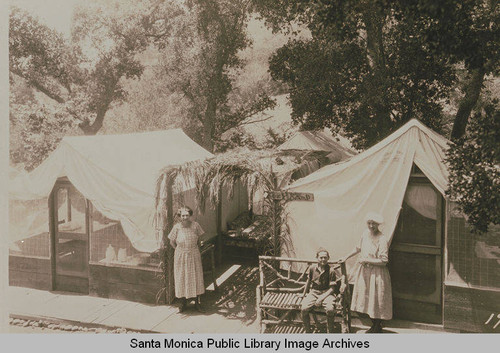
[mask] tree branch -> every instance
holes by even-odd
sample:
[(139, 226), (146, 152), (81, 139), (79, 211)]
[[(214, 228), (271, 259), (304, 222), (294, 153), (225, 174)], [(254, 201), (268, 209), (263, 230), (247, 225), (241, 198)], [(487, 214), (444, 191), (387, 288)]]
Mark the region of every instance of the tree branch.
[(46, 87), (42, 85), (42, 84), (35, 80), (25, 76), (20, 70), (11, 68), (10, 71), (27, 81), (29, 85), (33, 86), (35, 88), (44, 94), (48, 97), (54, 100), (59, 103), (65, 103), (66, 101), (64, 98), (57, 94), (51, 91)]
[(84, 122), (85, 120), (81, 117), (73, 110), (67, 107), (66, 106), (66, 111), (72, 116), (76, 119), (81, 121)]
[(480, 68), (472, 70), (470, 80), (466, 83), (465, 90), (465, 96), (461, 101), (455, 117), (451, 135), (452, 139), (457, 139), (465, 135), (465, 133), (469, 118), (472, 110), (475, 106), (479, 97), (484, 79), (485, 73), (485, 69), (484, 66)]
[(272, 118), (272, 116), (269, 116), (269, 117), (258, 120), (251, 121), (245, 122), (243, 121), (237, 124), (236, 126), (239, 126), (248, 125), (261, 122), (266, 121)]
[(150, 37), (158, 39), (163, 37), (168, 34), (168, 31), (164, 31), (163, 33), (157, 34), (145, 33), (143, 34), (147, 37)]
[(79, 125), (80, 129), (87, 135), (95, 135), (100, 129), (102, 127), (104, 118), (114, 98), (114, 93), (119, 80), (116, 78), (107, 85), (107, 89), (103, 92), (103, 95), (100, 101), (97, 105), (96, 114), (96, 118), (92, 124), (87, 120), (83, 120)]

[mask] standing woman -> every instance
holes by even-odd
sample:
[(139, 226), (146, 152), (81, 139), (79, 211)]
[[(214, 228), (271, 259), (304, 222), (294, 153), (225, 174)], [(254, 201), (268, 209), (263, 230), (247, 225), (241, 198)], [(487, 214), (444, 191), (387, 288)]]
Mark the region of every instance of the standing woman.
[(199, 224), (191, 219), (193, 212), (191, 208), (183, 206), (179, 209), (176, 214), (181, 221), (174, 225), (168, 237), (172, 246), (175, 250), (174, 257), (174, 270), (175, 296), (181, 299), (181, 305), (178, 312), (183, 312), (186, 308), (188, 299), (195, 298), (195, 306), (197, 311), (203, 312), (200, 305), (200, 295), (205, 292), (200, 248), (201, 242), (200, 237), (205, 233)]
[(374, 212), (367, 213), (366, 220), (368, 229), (363, 232), (359, 244), (351, 253), (340, 261), (344, 261), (360, 252), (358, 260), (359, 266), (354, 276), (354, 286), (351, 306), (351, 310), (368, 315), (372, 321), (372, 326), (366, 333), (378, 333), (382, 332), (382, 320), (390, 320), (392, 317), (392, 297), (391, 280), (387, 266), (388, 260), (388, 248), (389, 246), (387, 237), (379, 230), (379, 226), (383, 223), (383, 219), (381, 215)]

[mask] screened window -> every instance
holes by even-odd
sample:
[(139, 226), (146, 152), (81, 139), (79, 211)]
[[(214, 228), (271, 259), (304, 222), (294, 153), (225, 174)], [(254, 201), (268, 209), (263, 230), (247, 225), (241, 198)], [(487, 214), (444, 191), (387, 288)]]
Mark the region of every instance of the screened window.
[(137, 251), (132, 244), (122, 229), (120, 222), (112, 220), (106, 217), (90, 204), (90, 262), (103, 265), (121, 265), (137, 267), (141, 268), (146, 267), (153, 267), (157, 268), (159, 265), (159, 254), (156, 252), (151, 254)]

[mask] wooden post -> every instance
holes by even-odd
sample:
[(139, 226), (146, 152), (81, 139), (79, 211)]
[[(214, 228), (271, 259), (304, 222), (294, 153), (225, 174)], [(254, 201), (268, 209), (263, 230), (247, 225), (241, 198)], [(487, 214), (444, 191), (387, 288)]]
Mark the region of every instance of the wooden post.
[(216, 267), (215, 264), (214, 247), (215, 246), (211, 245), (210, 256), (211, 261), (211, 265), (212, 269), (211, 270), (212, 274), (212, 278), (214, 286), (214, 291), (217, 291), (218, 288), (217, 283), (217, 279), (215, 271)]
[(257, 321), (259, 324), (259, 333), (261, 333), (261, 334), (265, 332), (265, 328), (263, 324), (262, 323), (262, 315), (260, 306), (261, 300), (261, 288), (259, 284), (256, 288), (256, 317)]
[[(278, 190), (276, 185), (275, 191), (271, 192), (272, 204), (272, 239), (272, 255), (278, 257), (281, 255), (281, 241), (280, 239), (282, 223), (282, 209), (281, 202), (283, 197), (282, 193)], [(273, 266), (279, 265), (279, 261), (278, 263), (273, 263)], [(275, 176), (273, 180), (274, 180), (276, 184)]]
[(222, 185), (219, 186), (218, 198), (218, 202), (216, 208), (216, 243), (217, 245), (216, 250), (217, 248), (216, 255), (216, 262), (219, 266), (222, 262), (222, 249), (223, 245), (222, 236), (222, 196), (223, 194), (222, 189)]
[(87, 276), (89, 283), (89, 288), (90, 286), (90, 264), (89, 266), (90, 260), (90, 249), (91, 251), (90, 237), (92, 229), (92, 224), (91, 211), (92, 209), (90, 200), (89, 200), (85, 198), (85, 228), (87, 241), (87, 245), (86, 249), (87, 253)]
[(166, 295), (165, 299), (167, 304), (172, 304), (175, 298), (174, 268), (174, 250), (170, 243), (169, 239), (167, 237), (173, 227), (174, 218), (173, 217), (173, 192), (172, 190), (173, 180), (167, 180), (166, 189), (167, 187), (166, 207), (167, 211), (166, 220), (166, 225), (163, 236), (163, 240), (165, 252), (164, 257), (165, 265), (164, 269), (164, 273), (166, 281), (165, 285), (166, 287), (165, 295)]
[(274, 245), (273, 243), (274, 256), (281, 256), (280, 247), (280, 241), (281, 223), (281, 219), (280, 200), (274, 199), (273, 202), (273, 211), (274, 215), (273, 216), (274, 222), (273, 229), (274, 227), (273, 234), (273, 239)]
[(56, 289), (56, 255), (56, 247), (55, 242), (57, 222), (57, 208), (55, 204), (57, 199), (57, 187), (54, 187), (51, 192), (48, 200), (49, 216), (50, 250), (51, 274), (51, 291)]
[(71, 211), (72, 211), (70, 193), (70, 187), (66, 187), (68, 188), (65, 188), (66, 192), (67, 212), (67, 222), (71, 222), (72, 218), (72, 214)]
[(257, 308), (256, 306), (257, 314), (257, 320), (259, 324), (259, 333), (264, 333), (266, 328), (266, 325), (262, 323), (263, 318), (268, 318), (266, 317), (268, 316), (264, 317), (263, 316), (262, 308), (260, 308), (260, 303), (262, 299), (262, 295), (265, 294), (265, 282), (266, 284), (265, 278), (263, 262), (265, 260), (263, 260), (259, 258), (259, 284), (256, 289), (256, 296)]

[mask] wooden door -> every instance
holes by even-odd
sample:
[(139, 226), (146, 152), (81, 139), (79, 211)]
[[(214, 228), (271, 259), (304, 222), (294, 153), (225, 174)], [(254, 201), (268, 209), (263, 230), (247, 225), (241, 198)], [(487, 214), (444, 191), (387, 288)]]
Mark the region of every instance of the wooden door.
[(394, 317), (414, 321), (433, 323), (442, 323), (442, 289), (443, 215), (443, 199), (441, 195), (426, 178), (420, 177), (410, 179), (390, 250), (389, 268), (391, 276), (393, 291)]
[(58, 182), (54, 190), (53, 205), (53, 211), (55, 223), (54, 230), (54, 244), (55, 290), (76, 292), (81, 293), (88, 293), (89, 289), (89, 250), (88, 227), (87, 211), (88, 207), (87, 202), (83, 196), (68, 182)]

